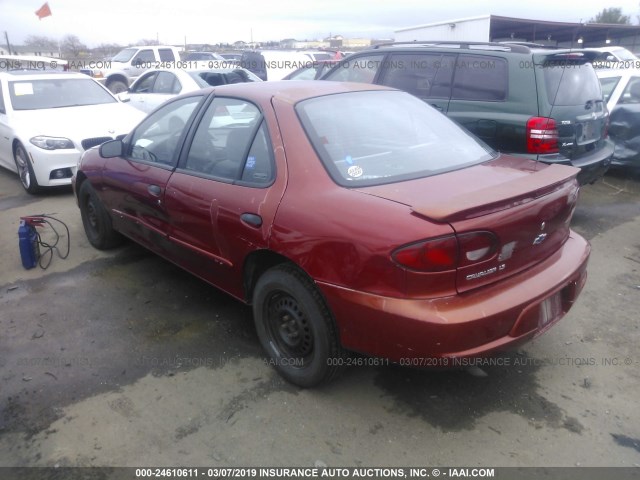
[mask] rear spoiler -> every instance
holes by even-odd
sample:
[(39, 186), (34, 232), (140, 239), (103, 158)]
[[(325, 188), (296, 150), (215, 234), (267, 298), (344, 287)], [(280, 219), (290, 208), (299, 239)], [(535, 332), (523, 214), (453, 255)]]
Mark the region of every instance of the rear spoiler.
[(545, 52), (539, 55), (536, 55), (537, 59), (536, 64), (540, 64), (543, 66), (556, 66), (579, 65), (593, 62), (596, 58), (598, 52), (580, 51), (566, 51), (562, 52), (551, 53)]
[[(413, 212), (439, 222), (449, 222), (473, 218), (512, 207), (532, 200), (550, 193), (575, 178), (580, 170), (571, 166), (552, 164), (534, 172), (530, 175), (479, 191), (475, 191), (453, 197), (443, 198), (440, 203), (431, 203), (427, 206), (417, 205), (411, 207)], [(481, 203), (479, 207), (479, 199), (482, 199)]]

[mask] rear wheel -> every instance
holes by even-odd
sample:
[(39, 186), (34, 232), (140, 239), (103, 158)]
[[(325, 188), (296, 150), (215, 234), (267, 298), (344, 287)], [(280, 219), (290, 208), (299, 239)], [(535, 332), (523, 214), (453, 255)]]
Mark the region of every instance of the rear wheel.
[(312, 387), (330, 381), (341, 370), (346, 353), (340, 344), (335, 322), (322, 296), (311, 280), (302, 272), (292, 265), (280, 265), (269, 270), (261, 276), (256, 285), (253, 297), (253, 307), (254, 319), (258, 336), (273, 365), (286, 380), (301, 387)]
[(22, 144), (18, 144), (15, 149), (14, 154), (14, 159), (22, 185), (27, 192), (31, 194), (37, 193), (40, 189), (40, 187), (35, 176), (33, 169), (30, 163), (28, 155)]
[(79, 203), (82, 220), (85, 232), (90, 243), (96, 248), (102, 250), (112, 248), (119, 245), (122, 241), (122, 236), (116, 231), (112, 227), (111, 219), (95, 191), (87, 179), (82, 184), (79, 191)]

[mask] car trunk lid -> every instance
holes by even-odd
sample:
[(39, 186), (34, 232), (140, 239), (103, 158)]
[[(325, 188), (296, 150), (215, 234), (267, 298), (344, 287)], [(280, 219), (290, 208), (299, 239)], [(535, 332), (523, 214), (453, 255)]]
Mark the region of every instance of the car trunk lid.
[[(551, 165), (502, 156), (495, 160), (446, 174), (433, 176), (406, 182), (362, 188), (362, 192), (408, 205), (414, 214), (435, 222), (448, 223), (456, 233), (459, 247), (456, 286), (459, 293), (503, 279), (543, 261), (559, 249), (569, 236), (569, 225), (577, 199), (578, 187), (575, 177), (579, 171), (571, 166)], [(495, 237), (495, 246), (490, 255), (474, 261), (475, 252), (466, 250), (465, 239), (476, 232), (491, 232)]]

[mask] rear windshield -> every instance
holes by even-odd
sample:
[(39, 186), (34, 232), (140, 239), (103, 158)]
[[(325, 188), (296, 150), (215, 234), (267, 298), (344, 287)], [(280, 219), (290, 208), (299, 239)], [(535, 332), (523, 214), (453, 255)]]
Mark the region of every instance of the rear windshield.
[(404, 92), (394, 91), (370, 91), (366, 92), (352, 92), (314, 98), (297, 104), (296, 111), (312, 144), (335, 183), (345, 186), (370, 186), (424, 177), (458, 169), (489, 160), (496, 155), (492, 150), (445, 116), (418, 99)]
[(558, 60), (547, 63), (543, 68), (548, 100), (551, 105), (561, 105), (565, 106), (574, 105), (585, 105), (588, 101), (601, 100), (602, 96), (600, 85), (592, 65), (589, 63), (579, 63), (575, 62)]
[(14, 110), (31, 110), (80, 106), (110, 103), (117, 103), (116, 99), (95, 81), (91, 79), (75, 78), (59, 78), (55, 79), (43, 79), (24, 81), (15, 81), (9, 82), (9, 88), (11, 103)]

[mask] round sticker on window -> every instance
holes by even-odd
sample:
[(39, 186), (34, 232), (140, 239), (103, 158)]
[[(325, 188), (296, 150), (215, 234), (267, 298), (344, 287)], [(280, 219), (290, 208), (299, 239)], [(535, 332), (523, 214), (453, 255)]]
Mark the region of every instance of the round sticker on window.
[(355, 166), (351, 166), (347, 171), (348, 175), (355, 178), (359, 177), (363, 175), (363, 171), (361, 167), (356, 165)]

